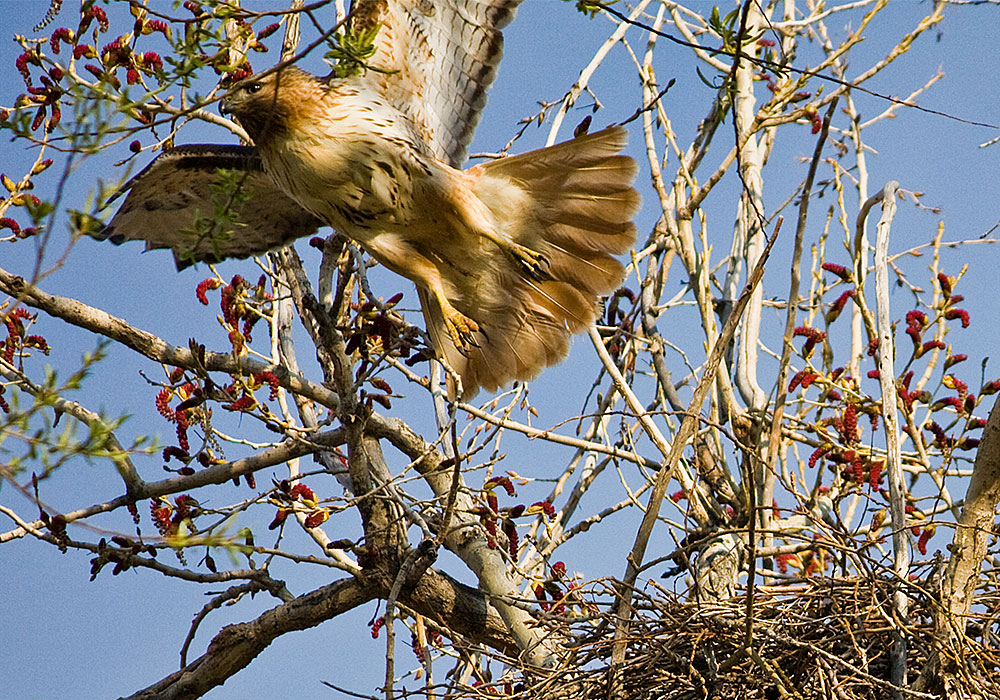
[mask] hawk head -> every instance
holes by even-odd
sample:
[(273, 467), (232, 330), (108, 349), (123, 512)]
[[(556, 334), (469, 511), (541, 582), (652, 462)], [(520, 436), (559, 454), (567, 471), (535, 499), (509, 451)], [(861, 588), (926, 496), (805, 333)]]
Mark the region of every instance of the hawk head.
[(264, 76), (252, 76), (237, 83), (225, 94), (221, 102), (221, 113), (234, 115), (258, 146), (262, 139), (283, 135), (294, 127), (294, 122), (302, 118), (305, 106), (310, 104), (310, 97), (322, 87), (320, 81), (310, 74), (290, 64)]

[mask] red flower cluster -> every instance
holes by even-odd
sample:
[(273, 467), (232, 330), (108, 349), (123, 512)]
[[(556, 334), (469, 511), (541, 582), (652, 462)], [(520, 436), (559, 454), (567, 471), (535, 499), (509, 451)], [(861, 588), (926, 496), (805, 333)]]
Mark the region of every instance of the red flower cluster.
[(826, 337), (826, 333), (817, 329), (806, 326), (799, 326), (794, 329), (793, 333), (793, 337), (805, 337), (806, 341), (803, 346), (802, 351), (803, 357), (809, 357), (812, 353), (816, 344), (822, 342)]

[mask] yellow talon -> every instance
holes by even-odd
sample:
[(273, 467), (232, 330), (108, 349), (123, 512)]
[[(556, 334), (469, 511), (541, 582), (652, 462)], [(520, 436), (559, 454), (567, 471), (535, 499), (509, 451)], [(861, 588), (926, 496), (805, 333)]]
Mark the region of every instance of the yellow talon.
[(448, 334), (452, 342), (459, 351), (466, 355), (472, 347), (478, 347), (474, 334), (480, 331), (478, 324), (457, 310), (451, 304), (442, 304), (442, 310)]

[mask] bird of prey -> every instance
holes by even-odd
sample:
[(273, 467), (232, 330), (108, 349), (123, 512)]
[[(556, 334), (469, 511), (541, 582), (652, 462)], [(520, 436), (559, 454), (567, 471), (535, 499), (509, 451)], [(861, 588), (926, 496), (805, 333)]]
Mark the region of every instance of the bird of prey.
[[(373, 55), (358, 75), (318, 78), (292, 65), (236, 83), (222, 103), (252, 138), (253, 146), (190, 145), (167, 150), (127, 185), (128, 196), (103, 233), (113, 241), (146, 240), (147, 248), (172, 247), (179, 263), (254, 255), (330, 225), (362, 246), (377, 261), (415, 283), (428, 330), (438, 356), (459, 375), (465, 400), (482, 388), (492, 391), (514, 380), (526, 380), (565, 357), (571, 337), (597, 318), (597, 298), (620, 285), (624, 268), (614, 257), (634, 244), (638, 194), (632, 187), (637, 165), (623, 154), (627, 132), (618, 125), (550, 147), (460, 169), (502, 52), (502, 28), (511, 20), (520, 0), (366, 0), (353, 3), (353, 28), (377, 27)], [(238, 192), (224, 186), (235, 170)]]

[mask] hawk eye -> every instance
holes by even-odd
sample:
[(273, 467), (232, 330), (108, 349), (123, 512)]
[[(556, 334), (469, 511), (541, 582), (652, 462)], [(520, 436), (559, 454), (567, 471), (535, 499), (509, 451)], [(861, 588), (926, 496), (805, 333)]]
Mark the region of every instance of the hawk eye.
[(247, 93), (252, 94), (258, 93), (262, 88), (262, 84), (258, 82), (254, 82), (247, 85), (244, 89)]

